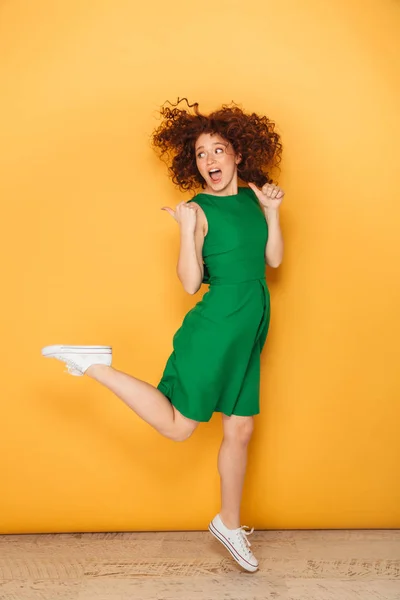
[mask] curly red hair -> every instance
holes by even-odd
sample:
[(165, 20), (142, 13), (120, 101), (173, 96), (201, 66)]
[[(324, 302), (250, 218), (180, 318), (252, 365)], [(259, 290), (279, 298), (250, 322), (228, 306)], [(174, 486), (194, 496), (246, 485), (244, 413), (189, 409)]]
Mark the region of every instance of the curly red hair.
[[(265, 116), (260, 116), (254, 113), (247, 114), (236, 104), (224, 105), (218, 110), (206, 115), (201, 114), (196, 103), (191, 106), (186, 98), (179, 99), (175, 105), (168, 102), (172, 108), (164, 106), (161, 109), (162, 124), (152, 133), (152, 144), (159, 151), (162, 159), (167, 158), (167, 164), (172, 158), (172, 163), (169, 169), (174, 184), (184, 191), (189, 190), (194, 191), (200, 186), (205, 188), (205, 182), (197, 169), (195, 151), (196, 140), (203, 133), (218, 134), (231, 144), (235, 153), (241, 155), (242, 159), (238, 166), (238, 177), (245, 182), (253, 182), (260, 188), (266, 183), (273, 183), (268, 172), (281, 162), (282, 147), (280, 135), (274, 131), (275, 123)], [(178, 106), (184, 100), (187, 106), (194, 109), (194, 114)]]

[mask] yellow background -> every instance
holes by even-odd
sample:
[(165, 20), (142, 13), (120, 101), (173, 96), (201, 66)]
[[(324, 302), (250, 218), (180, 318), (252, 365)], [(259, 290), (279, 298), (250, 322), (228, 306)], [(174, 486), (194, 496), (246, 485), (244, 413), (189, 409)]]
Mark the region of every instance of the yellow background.
[(157, 385), (170, 351), (173, 334), (207, 287), (194, 297), (185, 294), (175, 272), (178, 248), (177, 224), (161, 208), (191, 197), (176, 190), (149, 142), (161, 103), (184, 95), (206, 112), (234, 100), (247, 110), (269, 115), (276, 123), (285, 147), (279, 184), (286, 192), (281, 218), (286, 245), (282, 267), (266, 271), (272, 298), (272, 325), (262, 360), (262, 410), (251, 445), (242, 521), (260, 528), (355, 528), (400, 526), (399, 345), (399, 112), (399, 3), (389, 0), (289, 1), (147, 2), (139, 4), (130, 0), (8, 0), (0, 3), (0, 119), (1, 267), (1, 470), (0, 517), (1, 532), (204, 529), (219, 508), (219, 480), (216, 463), (221, 433), (219, 414), (182, 445), (166, 440), (141, 421), (120, 401), (90, 379), (67, 376), (61, 363), (41, 358), (41, 347), (55, 343), (113, 345), (115, 367)]

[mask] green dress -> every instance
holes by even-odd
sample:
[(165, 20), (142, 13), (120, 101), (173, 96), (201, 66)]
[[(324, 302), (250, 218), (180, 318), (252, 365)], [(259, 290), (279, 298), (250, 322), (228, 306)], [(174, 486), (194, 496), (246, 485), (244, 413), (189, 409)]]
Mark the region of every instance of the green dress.
[(196, 202), (203, 210), (209, 223), (203, 246), (204, 274), (203, 282), (209, 284), (209, 288), (199, 302), (186, 314), (181, 326), (173, 337), (173, 351), (168, 359), (161, 379), (157, 387), (184, 416), (200, 422), (208, 422), (215, 411), (229, 415), (251, 416), (260, 413), (260, 355), (266, 340), (270, 318), (270, 297), (265, 276), (265, 248), (268, 237), (268, 228), (263, 212), (253, 191), (247, 187), (239, 187), (236, 195), (222, 196), (200, 193), (190, 200)]

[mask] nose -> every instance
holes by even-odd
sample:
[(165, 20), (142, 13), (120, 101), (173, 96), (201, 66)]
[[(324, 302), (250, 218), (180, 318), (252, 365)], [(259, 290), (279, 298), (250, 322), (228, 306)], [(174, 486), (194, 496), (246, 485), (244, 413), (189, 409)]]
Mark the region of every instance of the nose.
[(215, 158), (213, 154), (211, 153), (209, 153), (207, 157), (207, 165), (213, 164), (215, 162)]

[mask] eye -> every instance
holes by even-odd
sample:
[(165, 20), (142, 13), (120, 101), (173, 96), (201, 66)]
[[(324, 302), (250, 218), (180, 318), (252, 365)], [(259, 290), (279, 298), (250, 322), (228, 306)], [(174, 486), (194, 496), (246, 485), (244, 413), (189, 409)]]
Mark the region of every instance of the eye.
[(221, 152), (223, 152), (223, 148), (219, 147), (215, 149), (216, 153)]
[(200, 158), (204, 155), (204, 152), (199, 152), (201, 153), (198, 153), (197, 157)]

